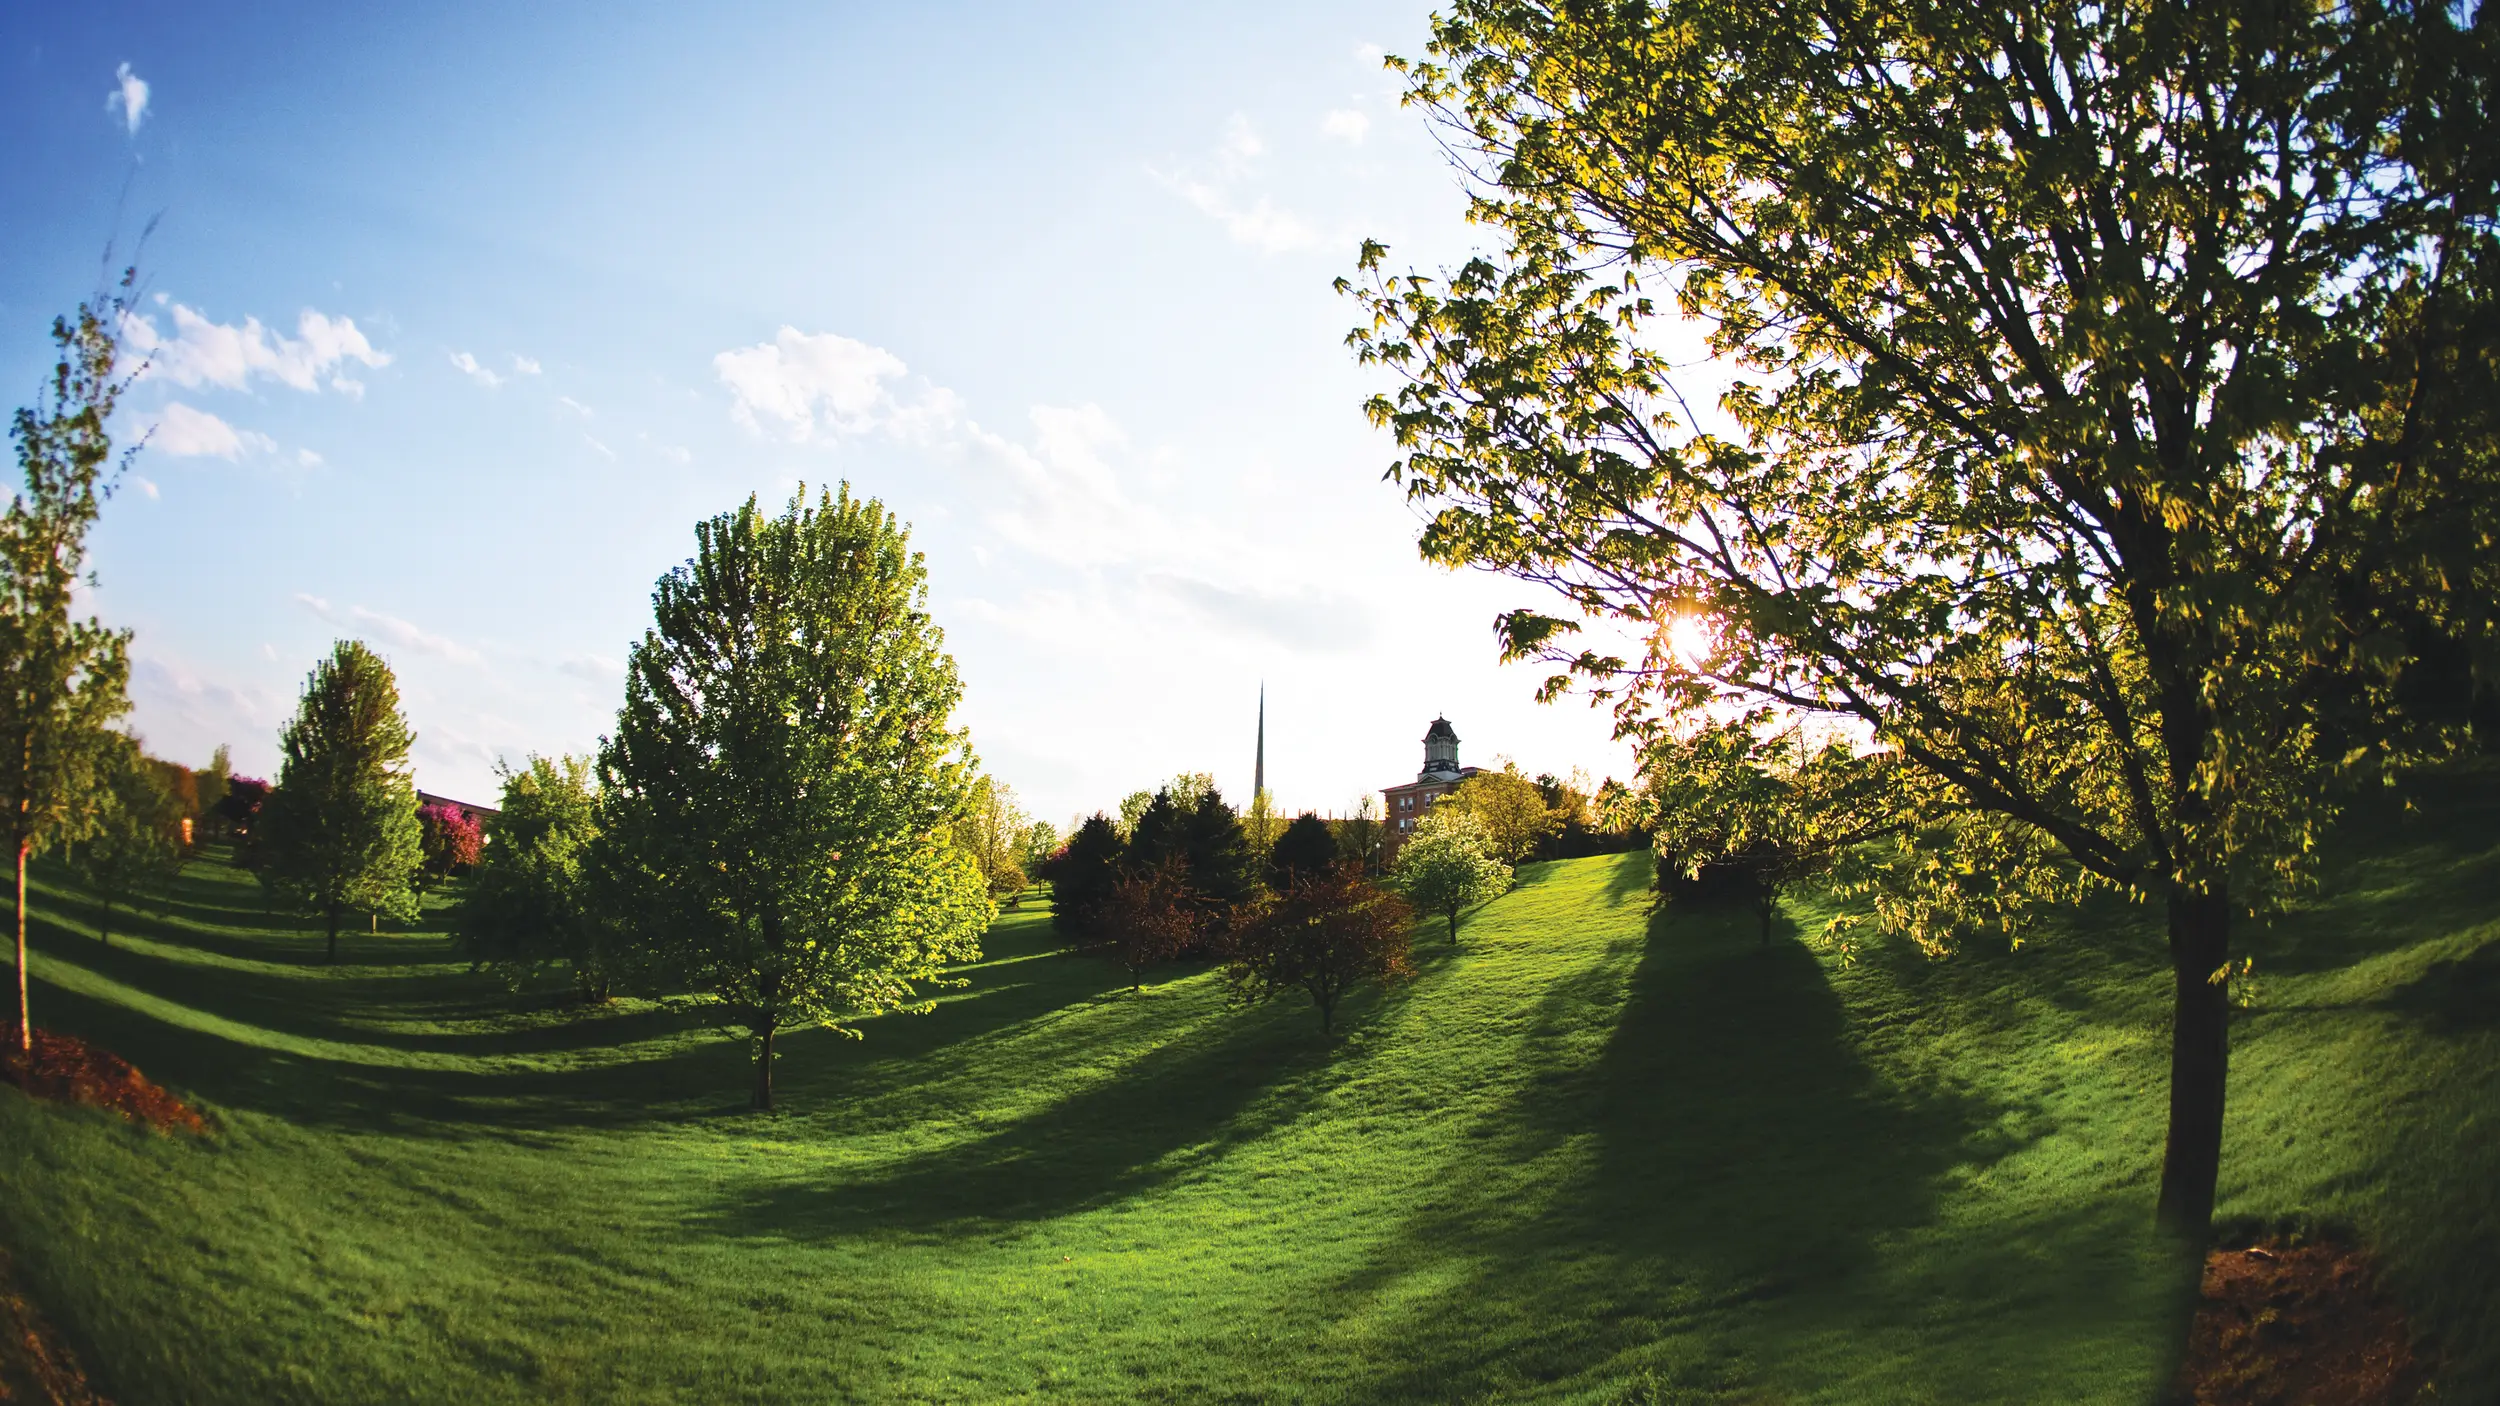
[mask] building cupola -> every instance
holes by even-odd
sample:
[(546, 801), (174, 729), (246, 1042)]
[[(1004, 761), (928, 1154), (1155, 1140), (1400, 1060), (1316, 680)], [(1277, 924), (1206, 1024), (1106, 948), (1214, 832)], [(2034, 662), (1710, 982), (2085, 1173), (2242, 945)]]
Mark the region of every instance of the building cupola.
[(1460, 774), (1459, 738), (1445, 717), (1437, 717), (1424, 736), (1425, 762), (1418, 780), (1456, 780)]

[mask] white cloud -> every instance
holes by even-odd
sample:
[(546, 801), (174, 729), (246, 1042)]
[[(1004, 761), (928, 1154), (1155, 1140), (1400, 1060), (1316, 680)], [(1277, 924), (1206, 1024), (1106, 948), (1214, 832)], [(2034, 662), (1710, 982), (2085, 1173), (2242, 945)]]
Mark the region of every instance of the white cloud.
[(538, 360), (514, 353), (510, 358), (516, 373), (528, 376), (539, 376), (542, 372), (542, 365)]
[(109, 113), (118, 113), (125, 121), (127, 132), (135, 135), (148, 109), (150, 96), (150, 85), (134, 73), (129, 62), (118, 64), (116, 72), (117, 86), (108, 92), (105, 110)]
[(1173, 172), (1149, 171), (1157, 180), (1189, 202), (1193, 207), (1223, 225), (1233, 240), (1271, 254), (1308, 249), (1318, 243), (1317, 231), (1304, 219), (1278, 207), (1269, 196), (1244, 197), (1240, 189), (1254, 180), (1256, 161), (1266, 153), (1266, 145), (1246, 115), (1236, 113), (1227, 121), (1213, 158)]
[(121, 331), (127, 346), (145, 359), (144, 378), (162, 378), (186, 387), (208, 385), (242, 390), (254, 376), (265, 376), (302, 391), (317, 391), (326, 376), (332, 389), (359, 398), (364, 386), (340, 373), (349, 361), (376, 368), (389, 364), (390, 354), (376, 350), (349, 317), (332, 318), (308, 308), (299, 315), (296, 339), (273, 332), (251, 316), (239, 326), (215, 323), (185, 304), (171, 307), (175, 334), (169, 339), (160, 332), (150, 314), (126, 313)]
[(149, 446), (178, 457), (219, 457), (233, 462), (247, 453), (266, 453), (278, 448), (274, 440), (256, 432), (236, 429), (220, 418), (180, 402), (168, 402), (148, 440)]
[(452, 365), (490, 390), (499, 387), (503, 380), (501, 376), (483, 365), (468, 351), (450, 353), (449, 359)]
[(369, 629), (387, 642), (463, 664), (483, 664), (483, 659), (476, 651), (445, 637), (425, 630), (408, 621), (360, 606), (354, 606), (342, 612), (326, 599), (298, 591), (293, 598), (325, 622), (344, 627)]
[(161, 498), (159, 486), (151, 480), (143, 476), (133, 475), (132, 480), (144, 495), (153, 501)]
[(596, 438), (585, 433), (582, 437), (593, 449), (612, 462), (618, 458), (615, 452), (608, 446)]
[(1370, 120), (1363, 112), (1349, 109), (1336, 109), (1326, 114), (1319, 127), (1325, 136), (1352, 144), (1360, 144), (1367, 134)]
[(297, 459), (300, 466), (307, 468), (314, 468), (321, 467), (326, 461), (322, 455), (308, 448), (297, 451)]
[[(269, 739), (274, 737), (288, 705), (266, 690), (234, 687), (203, 678), (180, 663), (145, 653), (133, 658), (129, 693), (135, 706), (134, 722), (146, 732), (153, 753), (204, 764), (219, 742), (236, 744), (238, 769), (248, 774), (269, 765)], [(275, 663), (276, 653), (263, 645), (265, 656)]]
[(1228, 163), (1245, 164), (1265, 153), (1265, 144), (1245, 114), (1235, 113), (1227, 121), (1220, 149), (1221, 154)]
[(605, 686), (621, 682), (624, 676), (624, 665), (619, 661), (595, 654), (575, 656), (565, 659), (554, 665), (559, 672), (595, 685)]
[(559, 395), (556, 399), (559, 404), (576, 413), (584, 419), (594, 418), (594, 413), (591, 408), (567, 396)]
[(906, 364), (884, 349), (833, 333), (805, 334), (785, 324), (772, 342), (721, 352), (713, 359), (718, 375), (733, 395), (733, 417), (759, 434), (777, 433), (794, 442), (883, 432), (908, 439), (940, 435), (959, 418), (960, 404), (950, 392), (933, 387), (906, 401), (888, 384), (906, 376)]
[(1166, 181), (1198, 210), (1221, 223), (1235, 241), (1269, 253), (1292, 252), (1313, 247), (1318, 241), (1316, 231), (1302, 218), (1277, 208), (1265, 195), (1244, 207), (1224, 190), (1203, 182), (1180, 179)]

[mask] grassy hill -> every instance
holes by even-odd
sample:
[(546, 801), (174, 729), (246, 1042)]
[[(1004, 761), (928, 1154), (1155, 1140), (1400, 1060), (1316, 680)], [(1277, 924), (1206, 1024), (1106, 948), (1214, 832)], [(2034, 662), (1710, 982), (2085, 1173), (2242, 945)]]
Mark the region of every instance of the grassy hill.
[[(1212, 972), (1178, 969), (1135, 996), (1107, 963), (1057, 954), (1039, 913), (1010, 914), (934, 1016), (877, 1020), (859, 1043), (814, 1033), (785, 1042), (782, 1117), (747, 1114), (744, 1042), (658, 1007), (521, 1010), (429, 933), (348, 940), (338, 968), (318, 965), (320, 937), (270, 923), (247, 875), (195, 864), (172, 910), (102, 947), (78, 895), (47, 887), (35, 935), (38, 1020), (109, 1045), (212, 1114), (214, 1139), (177, 1139), (0, 1089), (0, 1241), (106, 1389), (124, 1401), (672, 1399), (735, 1401), (2145, 1401), (2181, 1304), (2149, 1233), (2162, 1122), (2166, 969), (2142, 914), (2103, 904), (2014, 954), (1937, 963), (1878, 947), (1847, 963), (1785, 937), (1759, 946), (1748, 917), (1650, 917), (1645, 855), (1534, 866), (1405, 989), (1357, 1004), (1332, 1051), (1303, 1005), (1227, 1010)], [(2500, 1043), (2500, 817), (2481, 779), (2450, 783), (2422, 815), (2370, 814), (2322, 898), (2255, 937), (2261, 1005), (2237, 1027), (2224, 1215), (2345, 1227), (2372, 1243), (2446, 1364), (2444, 1400), (2500, 1397)]]

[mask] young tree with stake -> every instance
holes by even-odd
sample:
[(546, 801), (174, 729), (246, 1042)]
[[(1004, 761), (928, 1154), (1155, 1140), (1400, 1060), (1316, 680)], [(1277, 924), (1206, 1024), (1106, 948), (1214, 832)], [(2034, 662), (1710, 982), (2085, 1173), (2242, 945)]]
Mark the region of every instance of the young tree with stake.
[(126, 273), (116, 292), (82, 303), (74, 319), (56, 319), (51, 332), (59, 357), (38, 404), (15, 412), (10, 432), (23, 482), (0, 519), (0, 826), (15, 861), (14, 921), (17, 1018), (13, 1042), (21, 1052), (33, 1048), (26, 945), (26, 864), (33, 852), (84, 832), (101, 738), (127, 709), (128, 633), (72, 618), (74, 589), (86, 576), (86, 541), (123, 459), (115, 462), (107, 423), (129, 378), (119, 371), (115, 332), (134, 279)]
[[(1635, 660), (1565, 645), (1575, 620), (1528, 608), (1500, 622), (1508, 656), (1550, 658), (1616, 702), (1627, 730), (1752, 706), (1846, 721), (1899, 759), (1887, 782), (1923, 833), (1985, 838), (2030, 893), (2076, 874), (2163, 907), (2173, 971), (2171, 1084), (2158, 1220), (2193, 1242), (2210, 1224), (2223, 1125), (2232, 922), (2296, 880), (2346, 781), (2450, 745), (2476, 670), (2492, 660), (2500, 540), (2488, 326), (2500, 286), (2500, 169), (2487, 159), (2500, 28), (2488, 7), (2038, 3), (1554, 5), (1533, 0), (1459, 0), (1436, 19), (1427, 61), (1404, 65), (1412, 100), (1440, 114), (1478, 177), (1471, 214), (1501, 241), (1448, 277), (1388, 276), (1373, 244), (1356, 351), (1404, 381), (1370, 407), (1405, 452), (1393, 475), (1436, 512), (1422, 538), (1427, 557), (1510, 572), (1650, 641)], [(1740, 381), (1721, 400), (1733, 437), (1699, 432), (1673, 386), (1674, 315), (1698, 324)], [(1902, 900), (1944, 946), (1967, 888)], [(1921, 885), (1950, 866), (1901, 865), (1894, 877)]]
[(754, 1107), (772, 1110), (774, 1036), (794, 1024), (823, 1024), (856, 1038), (858, 1017), (933, 1007), (921, 992), (950, 962), (971, 959), (995, 910), (979, 867), (951, 838), (972, 793), (975, 771), (967, 737), (950, 723), (962, 686), (926, 606), (926, 568), (892, 513), (844, 488), (809, 503), (802, 488), (779, 517), (766, 517), (754, 502), (697, 525), (695, 558), (657, 582), (653, 625), (631, 654), (624, 707), (600, 757), (602, 864), (641, 885), (636, 956), (665, 978), (710, 997), (750, 1033), (755, 1058)]
[(415, 878), (423, 861), (417, 799), (407, 762), (414, 736), (400, 710), (395, 678), (386, 662), (359, 641), (339, 641), (308, 677), (296, 715), (281, 732), (281, 770), (252, 828), (261, 883), (282, 906), (324, 923), (326, 961), (335, 963), (340, 923), (352, 913), (405, 920), (416, 914)]

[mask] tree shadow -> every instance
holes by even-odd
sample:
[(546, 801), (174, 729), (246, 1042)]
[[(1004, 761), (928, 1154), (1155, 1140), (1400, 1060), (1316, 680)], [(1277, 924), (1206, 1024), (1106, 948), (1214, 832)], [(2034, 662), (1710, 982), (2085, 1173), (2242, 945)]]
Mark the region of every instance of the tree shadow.
[[(1788, 932), (1764, 947), (1749, 913), (1732, 919), (1654, 914), (1600, 1059), (1572, 1067), (1564, 1027), (1614, 1007), (1603, 987), (1624, 977), (1599, 968), (1554, 985), (1535, 1013), (1522, 1092), (1481, 1119), (1468, 1142), (1480, 1167), (1449, 1169), (1446, 1198), (1409, 1219), (1392, 1248), (1346, 1288), (1357, 1297), (1461, 1264), (1467, 1272), (1407, 1315), (1401, 1330), (1417, 1340), (1355, 1395), (1368, 1399), (1434, 1399), (1515, 1393), (1522, 1383), (1559, 1381), (1657, 1339), (1664, 1318), (1778, 1300), (1783, 1319), (1831, 1318), (1830, 1300), (1873, 1263), (1881, 1237), (1934, 1216), (1949, 1168), (2013, 1151), (1988, 1131), (2001, 1110), (1970, 1095), (1887, 1087), (1851, 1048), (1845, 1013), (1821, 963)], [(1549, 1186), (1523, 1187), (1518, 1171), (1552, 1152), (1573, 1164), (1569, 1177)]]
[[(707, 1237), (820, 1238), (1031, 1224), (1138, 1196), (1220, 1161), (1230, 1149), (1259, 1137), (1293, 1115), (1294, 1100), (1266, 1095), (1326, 1066), (1331, 1053), (1297, 1012), (1272, 1009), (1250, 1012), (1218, 1011), (1114, 1069), (1104, 1069), (1081, 1089), (968, 1137), (851, 1175), (752, 1182), (739, 1187), (688, 1222), (689, 1232)], [(1110, 999), (1136, 999), (1123, 990)]]

